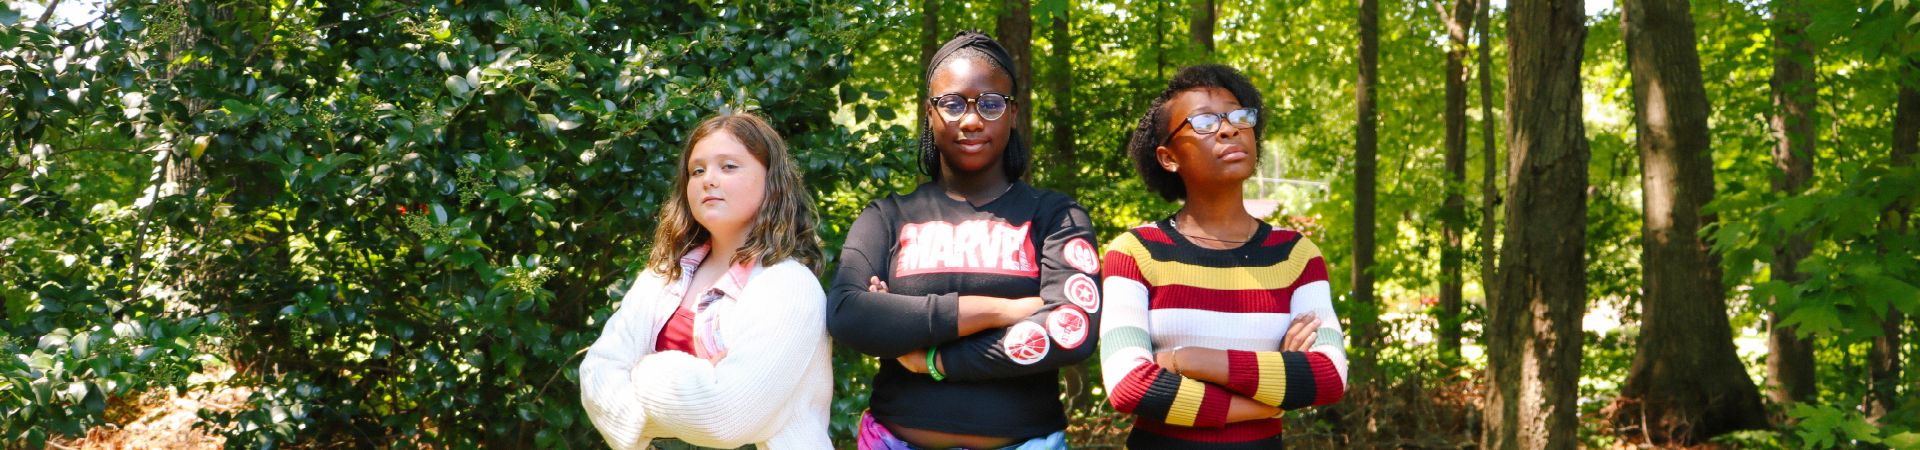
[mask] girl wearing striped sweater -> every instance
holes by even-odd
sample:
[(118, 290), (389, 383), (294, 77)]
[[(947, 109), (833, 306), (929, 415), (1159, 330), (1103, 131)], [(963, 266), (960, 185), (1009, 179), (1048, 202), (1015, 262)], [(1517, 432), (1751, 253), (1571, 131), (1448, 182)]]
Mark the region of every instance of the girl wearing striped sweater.
[(1114, 408), (1138, 416), (1126, 445), (1131, 449), (1281, 449), (1282, 411), (1336, 402), (1345, 392), (1346, 363), (1341, 330), (1332, 308), (1326, 265), (1317, 247), (1299, 232), (1276, 228), (1248, 214), (1243, 205), (1242, 183), (1254, 174), (1259, 152), (1259, 93), (1243, 75), (1224, 65), (1184, 67), (1154, 101), (1134, 133), (1128, 150), (1148, 188), (1168, 201), (1185, 200), (1184, 207), (1171, 217), (1136, 227), (1112, 241), (1104, 257), (1104, 312), (1099, 340), (1104, 382)]

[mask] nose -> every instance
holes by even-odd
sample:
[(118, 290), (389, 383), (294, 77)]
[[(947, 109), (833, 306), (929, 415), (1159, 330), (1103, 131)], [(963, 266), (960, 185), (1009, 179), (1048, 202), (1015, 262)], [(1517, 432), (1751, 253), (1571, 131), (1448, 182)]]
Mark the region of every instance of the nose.
[(1223, 120), (1218, 126), (1220, 127), (1217, 133), (1221, 139), (1236, 137), (1241, 130), (1237, 127), (1231, 124), (1231, 122)]
[(960, 130), (965, 131), (979, 131), (984, 129), (985, 120), (980, 115), (976, 108), (969, 108), (967, 112), (962, 115), (959, 122)]

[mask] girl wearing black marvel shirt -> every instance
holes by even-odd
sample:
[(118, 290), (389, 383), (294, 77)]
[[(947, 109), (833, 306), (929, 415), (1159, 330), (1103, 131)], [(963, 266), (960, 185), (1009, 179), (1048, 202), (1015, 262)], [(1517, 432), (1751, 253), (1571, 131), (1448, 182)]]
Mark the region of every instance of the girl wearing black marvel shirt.
[(1026, 169), (1030, 153), (1013, 127), (1024, 106), (1012, 103), (1016, 77), (1010, 58), (997, 42), (977, 32), (962, 31), (931, 59), (927, 75), (930, 98), (922, 99), (929, 125), (921, 140), (922, 169), (934, 179), (907, 195), (894, 194), (870, 203), (850, 229), (828, 301), (828, 330), (834, 339), (859, 352), (883, 358), (859, 437), (860, 449), (1063, 449), (1066, 421), (1057, 386), (1057, 370), (1094, 355), (1099, 324), (1098, 258), (1090, 221), (1083, 207), (1064, 195), (1017, 182)]

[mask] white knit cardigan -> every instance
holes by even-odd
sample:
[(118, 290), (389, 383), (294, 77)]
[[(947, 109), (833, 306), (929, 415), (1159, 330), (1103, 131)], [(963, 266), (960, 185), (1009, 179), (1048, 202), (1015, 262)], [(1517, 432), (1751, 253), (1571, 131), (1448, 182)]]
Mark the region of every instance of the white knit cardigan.
[(738, 298), (719, 299), (726, 313), (722, 327), (728, 354), (717, 365), (676, 350), (658, 353), (636, 364), (655, 349), (655, 337), (680, 304), (680, 298), (663, 298), (670, 280), (650, 270), (637, 278), (581, 365), (582, 400), (588, 416), (615, 450), (644, 450), (654, 437), (671, 437), (704, 447), (733, 448), (752, 443), (762, 450), (831, 449), (828, 415), (832, 393), (832, 374), (829, 339), (825, 329), (825, 296), (820, 283), (804, 265), (789, 259), (778, 264), (754, 268)]

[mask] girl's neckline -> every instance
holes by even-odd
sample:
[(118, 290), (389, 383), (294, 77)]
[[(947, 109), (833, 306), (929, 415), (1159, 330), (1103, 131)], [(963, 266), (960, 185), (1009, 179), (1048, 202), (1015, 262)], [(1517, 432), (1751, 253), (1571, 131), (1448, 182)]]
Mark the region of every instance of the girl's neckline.
[(982, 209), (999, 202), (1004, 199), (1009, 198), (1014, 190), (1023, 183), (1019, 180), (1015, 180), (1010, 182), (1007, 189), (994, 198), (984, 203), (976, 205), (969, 201), (963, 198), (957, 199), (942, 185), (937, 181), (930, 181), (927, 183), (928, 187), (937, 190), (936, 196), (944, 200), (967, 205), (976, 209)]
[(1156, 225), (1172, 239), (1176, 245), (1193, 247), (1204, 251), (1233, 253), (1257, 247), (1264, 242), (1273, 229), (1272, 225), (1263, 220), (1255, 220), (1258, 224), (1254, 233), (1243, 243), (1235, 247), (1220, 249), (1203, 246), (1196, 243), (1173, 226), (1173, 216), (1171, 215), (1156, 222)]

